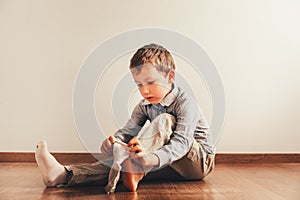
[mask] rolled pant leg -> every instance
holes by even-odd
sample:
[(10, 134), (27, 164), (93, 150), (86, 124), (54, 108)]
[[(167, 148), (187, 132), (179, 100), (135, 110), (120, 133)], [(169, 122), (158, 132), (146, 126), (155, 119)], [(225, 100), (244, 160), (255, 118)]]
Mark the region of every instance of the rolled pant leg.
[[(89, 185), (105, 185), (107, 184), (108, 176), (110, 169), (110, 163), (113, 161), (106, 158), (104, 158), (105, 157), (101, 155), (99, 156), (103, 158), (98, 158), (100, 161), (94, 163), (81, 164), (77, 165), (73, 165), (65, 166), (66, 170), (70, 173), (69, 179), (66, 185), (67, 186)], [(105, 161), (106, 165), (102, 162), (101, 161)]]

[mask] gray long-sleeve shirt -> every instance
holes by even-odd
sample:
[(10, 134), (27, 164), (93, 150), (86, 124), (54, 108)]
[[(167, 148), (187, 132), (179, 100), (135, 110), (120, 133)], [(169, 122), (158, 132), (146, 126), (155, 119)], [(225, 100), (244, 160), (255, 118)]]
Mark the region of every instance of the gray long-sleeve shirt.
[(213, 154), (213, 148), (211, 142), (211, 135), (208, 124), (201, 110), (192, 98), (181, 89), (174, 84), (173, 85), (172, 90), (159, 104), (153, 105), (143, 98), (134, 109), (131, 116), (126, 125), (115, 133), (115, 137), (127, 143), (132, 137), (137, 136), (138, 132), (142, 129), (147, 120), (151, 121), (159, 115), (163, 113), (167, 113), (173, 115), (176, 120), (176, 125), (169, 142), (160, 149), (154, 152), (158, 156), (160, 161), (159, 168), (166, 165), (170, 164), (186, 155), (190, 149), (194, 138), (199, 143), (200, 147), (208, 154)]

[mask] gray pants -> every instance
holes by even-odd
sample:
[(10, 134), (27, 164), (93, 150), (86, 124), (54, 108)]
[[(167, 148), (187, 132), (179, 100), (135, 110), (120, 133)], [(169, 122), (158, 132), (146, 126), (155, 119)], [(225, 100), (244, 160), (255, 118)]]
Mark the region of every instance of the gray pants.
[[(198, 180), (202, 179), (210, 173), (214, 167), (214, 155), (206, 153), (195, 139), (188, 153), (182, 158), (172, 163), (168, 166), (155, 171), (149, 172), (144, 178), (144, 180), (159, 180), (163, 179), (174, 180)], [(71, 173), (67, 184), (68, 186), (83, 185), (91, 185), (98, 184), (103, 185), (107, 184), (108, 176), (110, 169), (109, 164), (113, 162), (101, 154), (99, 160), (105, 161), (106, 165), (99, 161), (91, 164), (87, 164), (64, 166)], [(143, 132), (139, 133), (137, 137), (141, 144), (145, 152), (150, 152), (158, 149), (168, 142), (173, 131), (172, 130), (175, 124), (175, 119), (172, 115), (166, 114), (162, 114), (155, 118), (152, 122)]]

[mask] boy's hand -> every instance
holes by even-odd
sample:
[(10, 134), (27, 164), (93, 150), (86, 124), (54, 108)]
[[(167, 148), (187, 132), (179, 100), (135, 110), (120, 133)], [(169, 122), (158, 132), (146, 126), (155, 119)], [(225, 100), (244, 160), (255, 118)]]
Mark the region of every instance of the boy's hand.
[(131, 159), (136, 159), (144, 166), (154, 166), (159, 165), (159, 159), (157, 155), (152, 153), (143, 153), (143, 149), (140, 143), (136, 137), (134, 137), (129, 141), (128, 146), (128, 147), (132, 147), (131, 148), (130, 152), (133, 153), (137, 153), (132, 155), (131, 154)]
[(109, 139), (108, 138), (104, 140), (102, 144), (100, 149), (103, 154), (107, 156), (111, 156), (113, 153), (113, 146)]
[(136, 137), (134, 137), (129, 141), (127, 146), (131, 148), (130, 151), (132, 153), (139, 153), (143, 151), (142, 147), (140, 143)]

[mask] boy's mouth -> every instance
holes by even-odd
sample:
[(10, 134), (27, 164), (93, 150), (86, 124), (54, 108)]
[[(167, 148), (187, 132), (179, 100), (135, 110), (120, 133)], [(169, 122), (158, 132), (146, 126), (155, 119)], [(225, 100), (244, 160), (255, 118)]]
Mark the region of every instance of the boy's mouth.
[(145, 99), (150, 102), (151, 101), (155, 100), (154, 99), (154, 97), (146, 97)]

